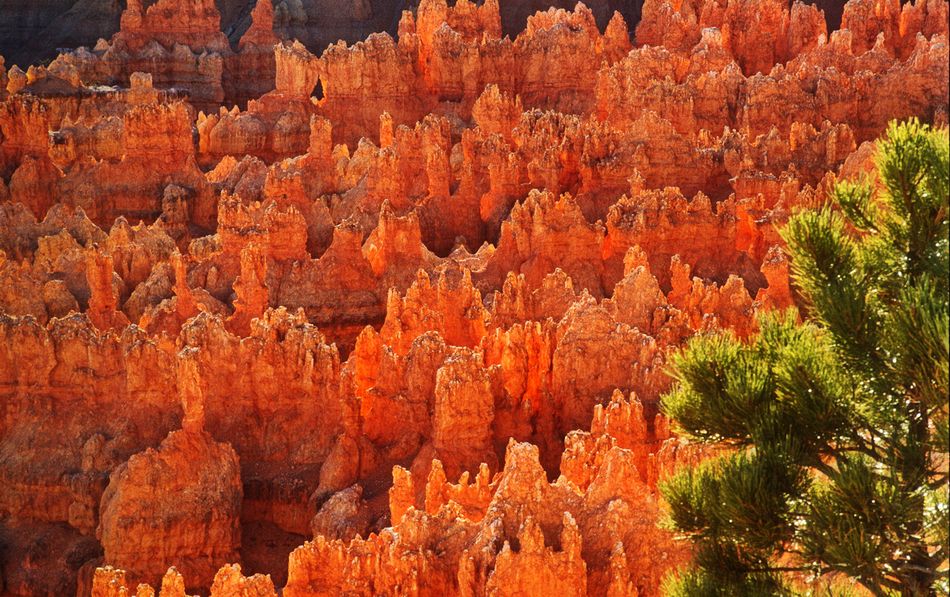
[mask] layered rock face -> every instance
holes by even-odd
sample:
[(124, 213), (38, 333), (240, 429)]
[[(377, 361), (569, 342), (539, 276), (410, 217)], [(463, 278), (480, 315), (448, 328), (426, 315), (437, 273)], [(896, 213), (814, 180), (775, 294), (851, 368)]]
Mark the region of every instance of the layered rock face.
[(271, 51), (277, 38), (273, 31), (274, 10), (269, 0), (260, 0), (252, 12), (252, 23), (234, 52), (227, 37), (221, 30), (221, 16), (213, 0), (181, 2), (174, 0), (159, 0), (146, 6), (141, 0), (131, 0), (121, 14), (119, 30), (107, 41), (101, 38), (91, 50), (86, 47), (58, 56), (50, 69), (75, 73), (87, 84), (112, 84), (127, 85), (132, 73), (143, 72), (150, 74), (159, 88), (177, 88), (187, 93), (194, 105), (200, 109), (209, 109), (226, 102), (243, 103), (273, 87), (274, 66)]
[[(743, 337), (755, 332), (757, 313), (797, 305), (779, 229), (791, 212), (823, 205), (835, 180), (861, 176), (873, 163), (874, 141), (891, 119), (912, 116), (946, 126), (948, 94), (947, 1), (850, 0), (835, 32), (815, 5), (735, 0), (647, 0), (635, 28), (606, 2), (532, 13), (517, 36), (508, 37), (506, 3), (427, 0), (398, 18), (398, 38), (378, 32), (353, 45), (337, 42), (318, 55), (285, 35), (310, 36), (314, 3), (260, 0), (239, 10), (207, 0), (128, 2), (112, 41), (62, 54), (46, 66), (0, 68), (0, 547), (0, 591), (15, 595), (449, 595), (659, 595), (662, 576), (691, 556), (659, 523), (664, 508), (656, 484), (675, 467), (694, 465), (708, 455), (676, 437), (657, 405), (668, 385), (667, 359), (693, 335), (724, 329)], [(358, 1), (324, 13), (344, 22), (376, 23), (378, 3)], [(250, 23), (236, 41), (222, 27), (236, 18)]]
[[(119, 28), (122, 11), (126, 3), (115, 0), (46, 0), (42, 2), (27, 0), (6, 0), (0, 20), (0, 54), (8, 57), (12, 63), (24, 65), (55, 57), (57, 48), (85, 46), (93, 47), (99, 39), (107, 39)], [(272, 3), (276, 13), (275, 32), (281, 39), (301, 39), (311, 50), (319, 51), (340, 39), (355, 42), (374, 32), (385, 31), (395, 35), (400, 11), (417, 6), (419, 2), (398, 2), (394, 0), (362, 0), (343, 2), (330, 2), (326, 0), (277, 0)], [(502, 0), (500, 4), (501, 21), (504, 33), (513, 36), (523, 30), (529, 16), (550, 7), (572, 9), (575, 3), (567, 0), (537, 0), (513, 2)], [(222, 28), (232, 45), (237, 44), (246, 30), (253, 28), (255, 0), (214, 0), (221, 14)], [(589, 4), (600, 27), (604, 27), (613, 11), (619, 11), (632, 26), (640, 21), (644, 0), (592, 0)], [(810, 1), (824, 10), (829, 26), (837, 28), (841, 21), (844, 0), (818, 0)]]

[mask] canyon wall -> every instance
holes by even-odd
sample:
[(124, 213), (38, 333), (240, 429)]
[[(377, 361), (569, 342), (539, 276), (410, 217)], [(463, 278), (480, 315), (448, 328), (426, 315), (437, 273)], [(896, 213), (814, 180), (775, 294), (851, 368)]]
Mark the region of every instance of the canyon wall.
[[(0, 18), (0, 55), (6, 56), (11, 64), (18, 64), (24, 67), (55, 57), (58, 48), (86, 46), (91, 48), (101, 39), (107, 39), (119, 29), (121, 14), (127, 3), (119, 0), (6, 0)], [(277, 0), (272, 3), (277, 16), (274, 31), (283, 40), (301, 39), (312, 51), (320, 51), (339, 40), (355, 42), (374, 32), (386, 31), (395, 35), (401, 10), (414, 9), (420, 1), (400, 2), (393, 0), (363, 0), (343, 2), (324, 0)], [(570, 0), (544, 0), (518, 1), (500, 0), (501, 21), (504, 33), (513, 37), (523, 30), (529, 16), (550, 7), (572, 9), (575, 3)], [(232, 45), (236, 45), (248, 29), (252, 28), (255, 0), (214, 0), (221, 15), (222, 28)], [(589, 3), (600, 27), (604, 27), (614, 10), (620, 12), (628, 23), (634, 25), (640, 21), (645, 0), (593, 0)], [(829, 27), (837, 29), (841, 21), (844, 0), (814, 0), (809, 2), (824, 10)]]

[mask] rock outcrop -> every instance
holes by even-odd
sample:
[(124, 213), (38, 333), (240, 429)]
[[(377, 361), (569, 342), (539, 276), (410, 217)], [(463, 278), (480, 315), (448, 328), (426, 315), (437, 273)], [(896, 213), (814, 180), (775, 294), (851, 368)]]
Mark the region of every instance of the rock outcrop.
[(220, 567), (236, 559), (240, 545), (240, 510), (242, 493), (238, 457), (230, 446), (218, 443), (201, 431), (174, 431), (155, 449), (134, 455), (113, 472), (102, 498), (97, 536), (103, 545), (105, 562), (124, 568), (130, 580), (157, 583), (169, 565), (174, 565), (188, 580), (189, 586), (206, 587), (210, 585)]

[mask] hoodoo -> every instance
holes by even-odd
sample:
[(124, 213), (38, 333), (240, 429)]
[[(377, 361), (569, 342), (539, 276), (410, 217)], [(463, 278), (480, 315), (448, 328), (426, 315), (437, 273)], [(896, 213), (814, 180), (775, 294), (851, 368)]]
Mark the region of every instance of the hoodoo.
[(782, 233), (790, 217), (834, 203), (836, 183), (865, 181), (885, 192), (875, 169), (881, 137), (892, 121), (913, 118), (944, 131), (949, 117), (947, 0), (825, 2), (722, 0), (566, 3), (513, 1), (131, 0), (127, 2), (8, 2), (0, 14), (0, 161), (0, 595), (144, 596), (491, 595), (660, 596), (667, 576), (693, 561), (695, 546), (670, 530), (664, 480), (717, 454), (718, 448), (688, 441), (660, 403), (675, 381), (670, 364), (691, 339), (725, 332), (751, 343), (768, 315), (797, 306), (800, 320), (811, 316)]

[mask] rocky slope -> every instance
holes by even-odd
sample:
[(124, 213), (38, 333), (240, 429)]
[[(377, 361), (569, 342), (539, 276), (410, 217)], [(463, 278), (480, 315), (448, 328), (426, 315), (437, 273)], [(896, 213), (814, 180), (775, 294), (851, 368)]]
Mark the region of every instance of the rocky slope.
[[(210, 0), (130, 1), (115, 34), (92, 49), (66, 50), (44, 67), (0, 66), (0, 574), (0, 595), (277, 595), (657, 595), (663, 575), (690, 556), (685, 547), (657, 525), (664, 508), (656, 483), (674, 467), (697, 463), (705, 455), (677, 438), (656, 404), (669, 383), (667, 357), (693, 335), (726, 328), (743, 337), (755, 331), (757, 313), (796, 304), (778, 228), (793, 211), (822, 205), (834, 180), (861, 176), (873, 164), (873, 141), (892, 119), (913, 116), (945, 126), (948, 100), (947, 1), (850, 0), (834, 32), (816, 6), (741, 0), (647, 0), (636, 27), (599, 4), (533, 13), (518, 36), (506, 38), (504, 3), (427, 0), (398, 17), (398, 39), (382, 32), (317, 53), (284, 38), (287, 3), (261, 0), (245, 11), (223, 12)], [(243, 13), (251, 23), (234, 44), (222, 27)]]

